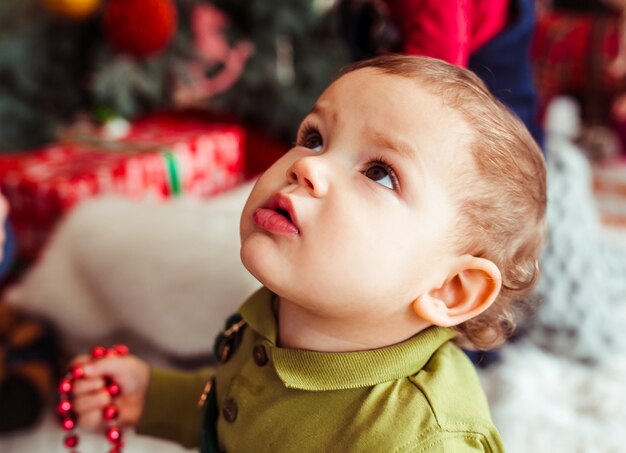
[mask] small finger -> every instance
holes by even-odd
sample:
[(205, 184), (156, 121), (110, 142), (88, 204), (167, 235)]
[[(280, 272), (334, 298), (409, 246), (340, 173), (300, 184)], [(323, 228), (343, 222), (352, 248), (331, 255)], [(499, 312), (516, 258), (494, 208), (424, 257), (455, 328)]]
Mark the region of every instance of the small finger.
[(98, 410), (92, 410), (87, 412), (79, 414), (77, 422), (80, 427), (90, 430), (94, 430), (99, 428), (103, 426), (104, 422), (102, 415), (102, 411)]
[(70, 365), (84, 364), (89, 362), (91, 361), (91, 357), (89, 355), (83, 354), (75, 357), (70, 363)]
[(102, 359), (88, 363), (83, 366), (83, 370), (86, 376), (99, 376), (106, 375), (114, 377), (121, 373), (123, 373), (127, 371), (129, 360), (136, 360), (133, 356), (119, 357), (106, 357)]
[(75, 397), (80, 397), (90, 393), (98, 391), (104, 389), (105, 382), (103, 378), (85, 378), (78, 380), (74, 382), (72, 390)]
[(87, 412), (95, 410), (102, 410), (106, 406), (111, 403), (111, 396), (107, 391), (103, 390), (102, 391), (91, 393), (75, 399), (73, 405), (74, 410), (79, 414), (87, 413)]

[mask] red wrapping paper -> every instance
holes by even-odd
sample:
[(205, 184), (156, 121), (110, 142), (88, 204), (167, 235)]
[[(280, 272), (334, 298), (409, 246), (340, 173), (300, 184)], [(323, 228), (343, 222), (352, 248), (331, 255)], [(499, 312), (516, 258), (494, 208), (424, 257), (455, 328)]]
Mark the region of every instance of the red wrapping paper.
[(135, 122), (124, 140), (111, 141), (94, 134), (85, 135), (75, 134), (59, 143), (26, 154), (0, 155), (0, 189), (7, 198), (11, 207), (10, 218), (16, 234), (19, 255), (28, 260), (35, 257), (62, 216), (81, 201), (91, 197), (109, 194), (123, 195), (135, 199), (163, 200), (181, 194), (205, 198), (239, 184), (244, 179), (244, 130), (236, 124), (215, 124), (191, 118), (162, 115)]

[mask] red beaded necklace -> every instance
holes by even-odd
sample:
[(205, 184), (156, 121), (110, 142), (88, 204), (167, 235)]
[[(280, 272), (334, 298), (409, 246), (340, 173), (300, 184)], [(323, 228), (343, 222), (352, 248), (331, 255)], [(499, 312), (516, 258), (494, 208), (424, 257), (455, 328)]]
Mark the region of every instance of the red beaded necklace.
[[(76, 424), (76, 415), (73, 410), (72, 391), (75, 381), (84, 377), (84, 371), (82, 365), (73, 365), (58, 385), (59, 399), (57, 411), (60, 416), (62, 429), (68, 432), (64, 439), (64, 445), (73, 453), (77, 453), (75, 449), (79, 443), (79, 436), (74, 431)], [(103, 409), (103, 416), (108, 425), (105, 431), (106, 437), (112, 446), (108, 453), (121, 453), (123, 444), (122, 430), (118, 423), (119, 410), (115, 404), (115, 398), (121, 394), (121, 387), (110, 377), (105, 377), (105, 386), (112, 399), (112, 403)], [(119, 344), (109, 348), (101, 346), (95, 346), (91, 351), (92, 359), (97, 360), (106, 357), (128, 355), (129, 351), (127, 345)]]

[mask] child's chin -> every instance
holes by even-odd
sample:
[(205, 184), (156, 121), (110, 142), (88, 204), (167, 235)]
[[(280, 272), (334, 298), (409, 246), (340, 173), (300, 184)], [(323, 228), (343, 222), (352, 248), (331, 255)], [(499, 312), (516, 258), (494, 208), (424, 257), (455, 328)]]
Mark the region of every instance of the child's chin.
[(263, 284), (266, 285), (266, 283), (271, 277), (272, 273), (276, 274), (280, 270), (272, 270), (272, 260), (270, 250), (265, 250), (264, 244), (259, 244), (259, 242), (263, 242), (263, 238), (256, 238), (252, 237), (243, 241), (240, 250), (240, 255), (242, 263), (249, 273)]

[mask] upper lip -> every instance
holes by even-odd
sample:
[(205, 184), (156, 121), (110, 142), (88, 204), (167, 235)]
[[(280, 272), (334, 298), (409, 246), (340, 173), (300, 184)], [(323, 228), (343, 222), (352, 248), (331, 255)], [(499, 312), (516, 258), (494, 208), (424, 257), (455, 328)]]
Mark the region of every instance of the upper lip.
[(285, 194), (277, 193), (269, 199), (265, 208), (276, 211), (278, 210), (282, 210), (287, 212), (290, 221), (299, 229), (298, 223), (293, 205), (290, 199)]

